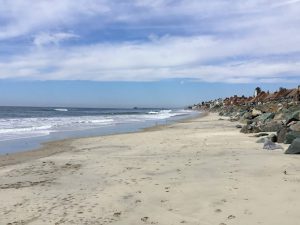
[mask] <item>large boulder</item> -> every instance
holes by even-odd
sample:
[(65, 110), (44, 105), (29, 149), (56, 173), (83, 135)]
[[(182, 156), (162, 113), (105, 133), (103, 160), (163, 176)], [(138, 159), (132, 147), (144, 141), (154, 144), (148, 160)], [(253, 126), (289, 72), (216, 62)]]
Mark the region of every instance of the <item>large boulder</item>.
[(300, 138), (296, 138), (298, 139), (295, 139), (286, 151), (285, 154), (300, 154)]
[(291, 131), (286, 134), (284, 143), (287, 144), (291, 144), (295, 139), (300, 138), (300, 132), (292, 131)]
[(284, 114), (282, 113), (276, 113), (275, 118), (274, 116), (274, 120), (284, 120)]
[(261, 125), (260, 128), (263, 132), (278, 132), (282, 127), (282, 123), (274, 121), (269, 121), (271, 122), (268, 122), (264, 124)]
[(299, 121), (295, 123), (290, 126), (290, 128), (293, 132), (294, 131), (300, 132), (300, 121)]
[(293, 121), (300, 121), (300, 110), (298, 111), (296, 111), (289, 114), (287, 116), (286, 124), (288, 124)]
[(273, 119), (275, 115), (275, 113), (264, 113), (259, 116), (255, 118), (255, 121), (265, 123), (265, 122)]
[(252, 113), (252, 117), (256, 117), (262, 115), (262, 111), (255, 109), (253, 109), (251, 115)]
[(286, 135), (288, 132), (288, 128), (284, 126), (280, 128), (277, 132), (277, 142), (280, 143), (284, 143), (286, 136)]
[(246, 112), (242, 115), (242, 119), (247, 120), (252, 119), (252, 114), (248, 112)]

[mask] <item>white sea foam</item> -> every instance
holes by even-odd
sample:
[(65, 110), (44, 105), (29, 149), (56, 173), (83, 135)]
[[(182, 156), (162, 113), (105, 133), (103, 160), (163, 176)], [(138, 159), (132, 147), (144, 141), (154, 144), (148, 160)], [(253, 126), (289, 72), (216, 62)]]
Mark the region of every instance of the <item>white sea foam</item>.
[(66, 112), (68, 111), (68, 109), (62, 108), (58, 108), (53, 110), (57, 111)]
[(160, 112), (155, 111), (152, 111), (148, 112), (148, 114), (158, 114)]
[(124, 115), (98, 116), (87, 116), (53, 117), (20, 118), (6, 119), (0, 119), (0, 141), (24, 138), (31, 137), (43, 136), (48, 135), (53, 132), (66, 131), (71, 131), (104, 127), (105, 126), (110, 126), (118, 124), (130, 123), (147, 121), (164, 120), (175, 116), (184, 115), (189, 113), (189, 111), (181, 110), (171, 111), (173, 110), (163, 110), (159, 111), (150, 111), (144, 114)]

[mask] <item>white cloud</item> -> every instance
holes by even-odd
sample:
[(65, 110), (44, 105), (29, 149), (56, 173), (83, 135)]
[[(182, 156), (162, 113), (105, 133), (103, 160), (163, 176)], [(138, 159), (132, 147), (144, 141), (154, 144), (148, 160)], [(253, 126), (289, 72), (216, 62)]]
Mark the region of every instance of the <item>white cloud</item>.
[[(285, 53), (283, 48), (275, 51), (271, 47), (267, 42), (264, 47), (262, 44), (259, 53), (255, 52), (251, 52), (257, 44), (255, 41), (251, 42), (247, 39), (237, 42), (234, 40), (219, 40), (209, 36), (195, 37), (183, 38), (167, 37), (148, 43), (99, 44), (91, 46), (73, 47), (67, 49), (47, 48), (14, 58), (5, 63), (1, 64), (0, 78), (10, 78), (12, 73), (17, 78), (21, 78), (45, 80), (86, 80), (109, 81), (147, 81), (176, 78), (187, 78), (212, 82), (220, 81), (225, 82), (253, 82), (261, 79), (262, 81), (275, 79), (282, 79), (287, 81), (290, 79), (299, 80), (300, 68), (300, 62), (281, 59), (274, 62), (267, 59), (255, 60), (231, 60), (232, 55), (240, 55), (245, 54), (254, 57), (266, 54), (272, 51), (276, 53)], [(222, 63), (214, 63), (214, 61), (225, 59), (230, 58)], [(288, 75), (289, 79), (284, 78)]]
[(27, 0), (0, 0), (0, 21), (7, 21), (1, 26), (0, 33), (0, 40), (16, 37), (37, 32), (44, 29), (48, 30), (54, 28), (67, 26), (78, 23), (83, 20), (88, 20), (96, 16), (103, 15), (110, 11), (109, 7), (103, 0), (75, 0), (77, 1), (69, 0), (41, 0), (37, 1)]
[(57, 33), (41, 33), (35, 36), (33, 41), (35, 45), (40, 47), (44, 45), (52, 44), (56, 44), (56, 45), (63, 41), (76, 38), (79, 38), (79, 36), (71, 33), (66, 33), (61, 32)]
[[(0, 60), (0, 79), (16, 78), (23, 79), (54, 80), (138, 81), (144, 81), (177, 78), (183, 78), (213, 82), (223, 82), (244, 83), (257, 81), (266, 82), (281, 82), (300, 81), (300, 16), (300, 2), (296, 0), (280, 1), (262, 0), (228, 1), (214, 0), (210, 1), (198, 0), (185, 1), (181, 0), (130, 0), (124, 1), (110, 0), (57, 0), (49, 1), (43, 0), (36, 2), (17, 0), (0, 0), (0, 23), (4, 25), (0, 31), (0, 42), (15, 37), (27, 36), (34, 37), (33, 46), (25, 53), (15, 53)], [(112, 42), (108, 39), (101, 43), (85, 43), (84, 35), (76, 32), (72, 33), (66, 31), (75, 29), (79, 23), (81, 30), (88, 31), (92, 37), (104, 34), (109, 30), (111, 25), (122, 26), (123, 30), (137, 28), (143, 32), (146, 41), (137, 40), (133, 41), (122, 40), (122, 31), (116, 34), (119, 40)], [(65, 46), (58, 43), (80, 37), (80, 46)], [(169, 28), (176, 31), (176, 35), (169, 33)]]

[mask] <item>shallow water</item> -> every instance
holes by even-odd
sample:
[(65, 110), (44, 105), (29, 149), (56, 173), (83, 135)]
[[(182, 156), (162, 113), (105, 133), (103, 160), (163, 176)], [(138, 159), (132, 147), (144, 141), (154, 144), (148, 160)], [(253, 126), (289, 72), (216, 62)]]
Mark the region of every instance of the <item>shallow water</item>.
[(144, 128), (172, 122), (177, 120), (194, 116), (199, 113), (192, 111), (177, 109), (90, 109), (68, 108), (53, 108), (13, 107), (0, 107), (0, 154), (10, 153), (38, 148), (42, 143), (55, 140), (60, 140), (70, 138), (74, 138), (114, 134), (118, 133), (133, 132), (140, 130)]

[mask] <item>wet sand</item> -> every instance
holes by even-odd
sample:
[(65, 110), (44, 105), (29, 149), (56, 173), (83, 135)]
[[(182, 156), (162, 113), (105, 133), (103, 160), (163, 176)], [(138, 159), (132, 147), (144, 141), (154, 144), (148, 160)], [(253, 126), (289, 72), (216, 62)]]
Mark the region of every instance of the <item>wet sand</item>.
[(189, 120), (136, 133), (68, 140), (49, 143), (41, 150), (0, 157), (0, 224), (113, 224), (124, 225), (147, 224), (162, 224), (223, 225), (227, 224), (246, 225), (260, 224), (273, 225), (294, 225), (300, 222), (300, 157), (296, 155), (284, 155), (283, 150), (269, 151), (262, 150), (262, 144), (254, 143), (257, 139), (241, 133), (235, 127), (236, 123), (220, 120), (218, 116), (211, 114), (205, 117)]

